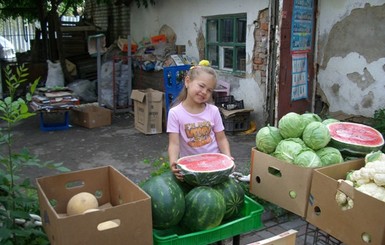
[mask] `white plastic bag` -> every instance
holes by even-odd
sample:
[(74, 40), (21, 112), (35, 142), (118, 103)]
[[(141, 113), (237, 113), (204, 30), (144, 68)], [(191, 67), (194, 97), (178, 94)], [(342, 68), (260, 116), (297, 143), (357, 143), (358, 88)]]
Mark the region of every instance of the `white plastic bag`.
[(58, 87), (64, 87), (64, 75), (60, 62), (53, 62), (49, 60), (47, 60), (48, 68), (47, 81), (46, 79), (45, 87), (49, 88)]

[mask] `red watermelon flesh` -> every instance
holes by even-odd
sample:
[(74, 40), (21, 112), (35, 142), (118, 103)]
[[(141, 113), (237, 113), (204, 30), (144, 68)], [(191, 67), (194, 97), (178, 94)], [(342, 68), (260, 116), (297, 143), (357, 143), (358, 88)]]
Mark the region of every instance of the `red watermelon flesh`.
[(213, 185), (218, 184), (225, 180), (232, 171), (234, 167), (234, 163), (232, 159), (226, 155), (219, 153), (204, 153), (180, 158), (177, 162), (177, 166), (181, 171), (184, 176), (184, 180), (188, 183), (196, 186), (203, 185)]
[(359, 156), (363, 156), (370, 152), (379, 150), (383, 147), (384, 143), (384, 139), (381, 133), (375, 129), (369, 126), (363, 124), (347, 122), (335, 122), (327, 125), (330, 133), (331, 137), (330, 145), (349, 155)]

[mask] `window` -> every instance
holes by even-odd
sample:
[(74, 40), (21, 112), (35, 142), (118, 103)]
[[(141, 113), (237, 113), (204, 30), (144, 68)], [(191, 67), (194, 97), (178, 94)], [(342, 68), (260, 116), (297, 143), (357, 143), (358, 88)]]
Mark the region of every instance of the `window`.
[(246, 48), (245, 50), (246, 34), (246, 17), (245, 13), (240, 15), (231, 15), (208, 17), (207, 20), (206, 56), (214, 68), (235, 73), (245, 72)]

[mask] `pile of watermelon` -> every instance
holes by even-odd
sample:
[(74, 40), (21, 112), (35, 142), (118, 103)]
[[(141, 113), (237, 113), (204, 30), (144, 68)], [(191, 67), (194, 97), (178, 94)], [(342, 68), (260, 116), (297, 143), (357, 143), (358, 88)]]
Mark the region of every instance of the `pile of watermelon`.
[(335, 119), (322, 119), (317, 114), (311, 113), (298, 114), (291, 112), (282, 117), (278, 122), (277, 127), (268, 125), (262, 128), (257, 132), (256, 139), (256, 147), (258, 150), (271, 155), (281, 160), (304, 167), (321, 167), (342, 162), (353, 157), (363, 157), (368, 153), (382, 149), (384, 145), (384, 139), (381, 133), (370, 126), (358, 123), (348, 122), (342, 122)]
[[(192, 156), (188, 158), (184, 158), (180, 163), (188, 161), (190, 168), (194, 168), (195, 176), (192, 182), (178, 180), (171, 171), (152, 177), (145, 182), (141, 187), (151, 198), (152, 206), (153, 229), (163, 230), (178, 227), (189, 232), (195, 232), (210, 229), (218, 226), (225, 222), (233, 220), (241, 215), (241, 211), (244, 205), (244, 198), (245, 194), (241, 184), (229, 176), (227, 167), (218, 167), (214, 163), (210, 169), (208, 165), (199, 171), (197, 166), (193, 167), (191, 162), (196, 162), (193, 165), (204, 165), (213, 160), (213, 156), (210, 153), (206, 159), (204, 155)], [(223, 165), (232, 165), (232, 169), (234, 163), (225, 159)], [(212, 181), (206, 182), (208, 174), (215, 180), (213, 184)], [(187, 171), (188, 167), (183, 170)], [(203, 177), (200, 180), (199, 176)]]

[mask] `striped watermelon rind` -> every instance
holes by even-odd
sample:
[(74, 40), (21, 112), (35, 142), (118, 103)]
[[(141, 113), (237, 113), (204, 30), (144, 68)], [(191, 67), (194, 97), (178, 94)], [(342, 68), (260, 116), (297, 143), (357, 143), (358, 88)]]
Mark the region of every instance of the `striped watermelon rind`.
[(213, 188), (219, 191), (223, 196), (225, 201), (226, 207), (225, 215), (224, 216), (223, 220), (229, 220), (237, 217), (240, 213), (240, 212), (244, 205), (245, 193), (240, 183), (235, 180), (232, 178), (228, 177), (225, 181), (217, 185), (214, 185)]
[(210, 186), (215, 185), (221, 183), (227, 179), (227, 178), (232, 172), (234, 168), (234, 162), (231, 158), (224, 154), (218, 153), (204, 153), (202, 154), (193, 155), (180, 158), (177, 162), (177, 168), (179, 168), (184, 176), (184, 180), (191, 185), (198, 186)]
[(331, 137), (329, 144), (329, 146), (337, 148), (342, 153), (351, 156), (364, 156), (372, 151), (376, 151), (381, 150), (384, 145), (384, 139), (382, 134), (378, 131), (372, 127), (362, 124), (358, 123), (346, 122), (332, 122), (334, 123), (327, 124)]
[(177, 183), (172, 180), (169, 176), (163, 175), (159, 175), (150, 178), (140, 186), (151, 198), (152, 214), (152, 220), (153, 228), (158, 229), (167, 229), (179, 223), (183, 216), (185, 211), (185, 196), (182, 190)]
[(201, 231), (209, 229), (216, 227), (220, 225), (223, 219), (225, 212), (226, 207), (224, 198), (220, 192), (211, 187), (207, 186), (198, 186), (191, 190), (185, 197), (185, 201), (186, 207), (184, 215), (180, 223), (182, 227), (183, 227), (193, 232)]

